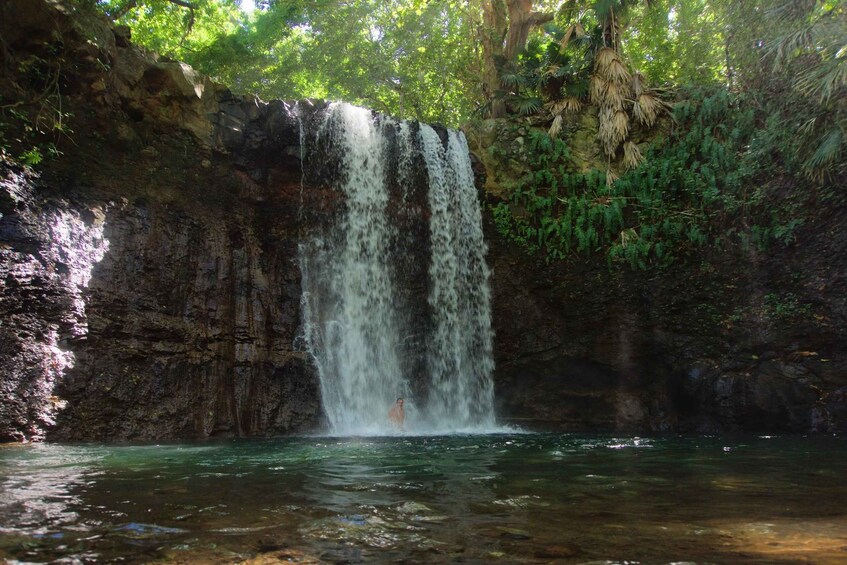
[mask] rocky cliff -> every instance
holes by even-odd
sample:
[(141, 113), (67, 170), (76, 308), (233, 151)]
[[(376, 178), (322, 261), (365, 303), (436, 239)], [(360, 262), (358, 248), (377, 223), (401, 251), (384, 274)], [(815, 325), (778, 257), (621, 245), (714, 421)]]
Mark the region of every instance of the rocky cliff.
[[(3, 133), (17, 154), (28, 144), (50, 140), (63, 154), (38, 166), (39, 175), (4, 158), (0, 164), (0, 367), (0, 440), (123, 440), (293, 433), (317, 428), (321, 420), (318, 381), (306, 355), (296, 347), (300, 323), (300, 274), (295, 256), (302, 231), (334, 206), (320, 174), (303, 178), (300, 160), (300, 129), (288, 105), (236, 96), (179, 62), (164, 60), (131, 45), (128, 33), (56, 0), (10, 0), (0, 5), (4, 66), (0, 90), (5, 110), (19, 113)], [(804, 227), (798, 243), (752, 254), (738, 250), (701, 257), (658, 273), (608, 269), (604, 261), (579, 260), (551, 266), (526, 255), (488, 225), (494, 304), (496, 384), (500, 418), (532, 427), (647, 431), (844, 430), (847, 419), (847, 359), (844, 348), (847, 323), (844, 208), (835, 206)], [(21, 133), (45, 112), (54, 112), (57, 95), (69, 133), (51, 131), (30, 140)], [(491, 179), (500, 175), (477, 145)]]
[[(320, 417), (317, 380), (303, 353), (293, 347), (299, 326), (300, 274), (295, 262), (301, 187), (298, 124), (284, 104), (238, 98), (181, 63), (161, 60), (130, 45), (125, 30), (115, 30), (99, 19), (76, 12), (61, 2), (4, 2), (1, 27), (7, 53), (6, 70), (36, 56), (57, 73), (63, 110), (71, 115), (72, 138), (59, 140), (63, 155), (41, 166), (40, 178), (4, 160), (0, 213), (3, 339), (0, 440), (38, 439), (51, 429), (56, 439), (127, 439), (287, 433), (316, 427)], [(42, 112), (37, 95), (23, 78), (12, 74), (2, 94), (5, 101), (35, 99), (35, 104), (20, 104), (20, 111)]]
[[(635, 270), (619, 263), (610, 268), (600, 254), (549, 263), (525, 252), (499, 234), (489, 213), (487, 229), (493, 278), (497, 373), (496, 382), (501, 414), (534, 428), (701, 432), (756, 431), (767, 432), (834, 432), (847, 430), (847, 264), (843, 259), (847, 246), (847, 200), (833, 197), (825, 207), (811, 196), (805, 199), (804, 222), (792, 242), (771, 245), (765, 250), (734, 245), (721, 251), (705, 248), (666, 267)], [(485, 172), (487, 201), (495, 205), (519, 174), (527, 125), (489, 120), (469, 136)], [(567, 140), (578, 163), (587, 163), (601, 154), (593, 121), (585, 116), (575, 119)], [(807, 189), (797, 186), (781, 186), (782, 193)]]

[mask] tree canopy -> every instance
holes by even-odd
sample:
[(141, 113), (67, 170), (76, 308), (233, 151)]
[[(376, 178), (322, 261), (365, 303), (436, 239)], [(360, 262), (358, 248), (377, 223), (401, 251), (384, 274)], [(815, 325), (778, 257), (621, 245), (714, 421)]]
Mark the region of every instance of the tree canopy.
[[(682, 244), (702, 245), (734, 238), (751, 245), (790, 240), (794, 229), (805, 221), (794, 198), (801, 192), (808, 211), (824, 200), (842, 198), (847, 161), (847, 0), (316, 0), (252, 0), (215, 0), (66, 0), (100, 12), (131, 29), (135, 41), (165, 57), (185, 61), (238, 92), (270, 99), (339, 98), (400, 117), (458, 126), (483, 118), (507, 118), (483, 124), (476, 131), (521, 132), (490, 141), (497, 152), (490, 161), (515, 173), (496, 195), (503, 200), (491, 208), (499, 229), (523, 245), (556, 259), (604, 250), (611, 261), (625, 260), (635, 266), (667, 262)], [(34, 60), (23, 65), (46, 87), (29, 110), (21, 101), (0, 108), (25, 133), (15, 139), (20, 160), (33, 164), (45, 154), (60, 154), (52, 141), (42, 148), (30, 144), (30, 137), (65, 134), (67, 113), (61, 109), (57, 64)], [(585, 138), (578, 162), (570, 145), (579, 134)]]
[(803, 72), (794, 77), (799, 90), (826, 103), (845, 86), (845, 42), (846, 32), (844, 0), (753, 0), (744, 3), (725, 0), (472, 0), (257, 0), (253, 12), (242, 10), (242, 0), (76, 0), (96, 6), (132, 30), (135, 41), (166, 56), (185, 61), (236, 89), (269, 98), (339, 97), (403, 117), (458, 124), (475, 114), (483, 115), (501, 101), (516, 113), (536, 111), (544, 101), (576, 98), (586, 102), (594, 55), (603, 47), (613, 48), (628, 72), (637, 72), (650, 85), (673, 86), (718, 83), (734, 89), (750, 88), (772, 78), (773, 73), (790, 75), (793, 61), (803, 58)]

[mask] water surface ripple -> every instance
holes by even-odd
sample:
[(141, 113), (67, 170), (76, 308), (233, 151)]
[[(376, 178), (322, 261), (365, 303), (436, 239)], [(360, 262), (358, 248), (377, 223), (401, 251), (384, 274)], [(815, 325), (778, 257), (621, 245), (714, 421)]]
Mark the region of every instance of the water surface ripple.
[(307, 437), (156, 445), (15, 445), (0, 449), (0, 559), (15, 562), (229, 563), (326, 562), (671, 563), (847, 563), (847, 452), (844, 439), (785, 437), (633, 437), (516, 433), (512, 434), (368, 438)]

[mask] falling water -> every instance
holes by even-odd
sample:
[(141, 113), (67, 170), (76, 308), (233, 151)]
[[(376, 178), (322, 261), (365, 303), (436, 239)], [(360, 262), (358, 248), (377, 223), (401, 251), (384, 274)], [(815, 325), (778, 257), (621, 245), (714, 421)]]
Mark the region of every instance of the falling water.
[[(320, 155), (318, 166), (333, 169), (331, 184), (344, 201), (331, 221), (304, 240), (300, 247), (304, 339), (320, 376), (323, 406), (332, 435), (382, 434), (396, 432), (388, 423), (387, 410), (400, 395), (406, 399), (406, 432), (480, 431), (494, 426), (488, 277), (480, 215), (466, 143), (461, 133), (449, 131), (446, 148), (432, 127), (380, 118), (368, 110), (341, 103), (329, 104), (305, 151)], [(425, 204), (430, 208), (429, 242), (418, 242), (393, 215), (412, 196), (415, 161), (425, 166), (430, 180)], [(426, 297), (398, 288), (401, 266), (422, 249), (432, 253), (410, 259), (424, 267)], [(400, 204), (392, 203), (391, 183), (399, 189)], [(389, 156), (397, 160), (392, 169)]]
[(486, 250), (481, 227), (481, 215), (476, 195), (466, 141), (459, 132), (449, 131), (446, 151), (436, 131), (428, 125), (421, 125), (419, 135), (430, 178), (428, 200), (432, 216), (430, 223), (431, 248), (429, 301), (435, 323), (429, 349), (431, 387), (429, 408), (434, 421), (445, 421), (461, 428), (493, 425), (493, 389), (490, 375), (493, 369), (489, 301), (488, 270), (484, 257)]

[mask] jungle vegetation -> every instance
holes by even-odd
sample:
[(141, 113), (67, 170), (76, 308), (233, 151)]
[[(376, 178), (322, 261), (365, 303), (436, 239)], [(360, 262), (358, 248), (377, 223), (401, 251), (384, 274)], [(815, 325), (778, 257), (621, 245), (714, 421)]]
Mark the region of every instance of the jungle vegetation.
[[(529, 251), (556, 262), (581, 254), (603, 254), (611, 265), (622, 263), (641, 268), (664, 265), (698, 247), (740, 244), (751, 248), (790, 243), (815, 206), (842, 200), (847, 168), (847, 0), (281, 0), (72, 0), (82, 9), (97, 10), (131, 30), (134, 41), (167, 57), (185, 61), (236, 91), (271, 99), (317, 98), (342, 99), (405, 118), (469, 127), (491, 117), (504, 120), (526, 144), (518, 157), (522, 171), (491, 210), (500, 232)], [(573, 115), (596, 115), (598, 157), (588, 166), (575, 163), (568, 144)]]

